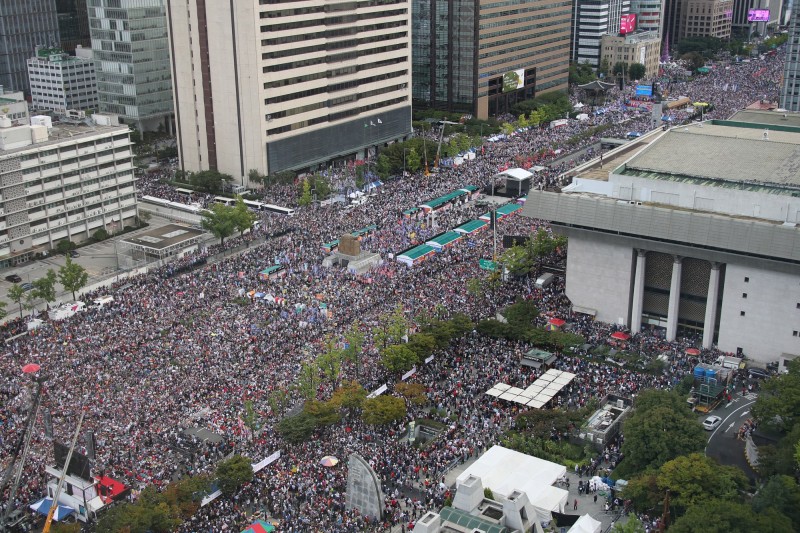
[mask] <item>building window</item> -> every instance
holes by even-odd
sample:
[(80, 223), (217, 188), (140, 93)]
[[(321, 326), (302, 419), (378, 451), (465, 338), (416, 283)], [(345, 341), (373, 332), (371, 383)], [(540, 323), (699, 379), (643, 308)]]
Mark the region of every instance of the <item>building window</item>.
[(745, 299), (747, 298), (747, 293), (742, 293), (742, 298)]
[(744, 280), (745, 283), (749, 283), (749, 277), (745, 277)]
[(740, 316), (744, 317), (745, 315), (745, 311), (740, 311)]

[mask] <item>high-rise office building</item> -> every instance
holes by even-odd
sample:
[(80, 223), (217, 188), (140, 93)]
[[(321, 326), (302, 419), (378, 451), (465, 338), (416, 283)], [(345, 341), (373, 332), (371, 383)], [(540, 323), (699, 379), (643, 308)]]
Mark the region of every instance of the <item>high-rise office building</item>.
[(663, 38), (664, 12), (665, 0), (631, 0), (630, 7), (630, 12), (637, 15), (636, 24), (636, 29), (650, 32), (655, 31), (659, 38)]
[(91, 42), (88, 18), (87, 0), (56, 0), (58, 23), (61, 42), (60, 46), (62, 50), (72, 53), (78, 45), (89, 48)]
[(89, 0), (89, 20), (92, 45), (96, 62), (100, 112), (117, 114), (125, 123), (131, 124), (141, 131), (172, 130), (173, 101), (165, 0)]
[(49, 110), (61, 113), (71, 110), (97, 110), (97, 89), (95, 67), (91, 49), (84, 49), (79, 45), (76, 49), (76, 56), (72, 56), (59, 49), (37, 47), (36, 55), (28, 60), (32, 107), (41, 110)]
[(780, 94), (780, 106), (784, 109), (795, 112), (800, 112), (800, 9), (793, 9), (790, 18), (789, 32), (784, 69), (783, 81)]
[(14, 89), (29, 94), (27, 67), (27, 59), (33, 55), (37, 45), (59, 46), (59, 34), (55, 0), (0, 0), (0, 84), (8, 90)]
[(574, 0), (573, 7), (573, 23), (571, 45), (571, 61), (581, 64), (588, 63), (594, 67), (600, 66), (601, 48), (601, 40), (603, 35), (616, 35), (620, 33), (622, 16), (630, 12), (630, 0)]
[(678, 39), (689, 37), (714, 37), (722, 39), (730, 38), (733, 12), (733, 0), (683, 0), (681, 5), (678, 32)]
[(487, 0), (413, 0), (413, 57), (414, 99), (422, 104), (444, 109), (469, 112), (482, 119), (508, 112), (515, 103), (532, 97), (542, 92), (567, 88), (568, 77), (571, 0), (513, 0), (509, 2), (498, 2)]
[(244, 182), (251, 169), (264, 174), (323, 166), (338, 159), (371, 157), (375, 146), (403, 137), (411, 133), (410, 4), (405, 0), (292, 1), (239, 0), (232, 2), (197, 0), (168, 0), (169, 22), (179, 155), (183, 171), (217, 169)]

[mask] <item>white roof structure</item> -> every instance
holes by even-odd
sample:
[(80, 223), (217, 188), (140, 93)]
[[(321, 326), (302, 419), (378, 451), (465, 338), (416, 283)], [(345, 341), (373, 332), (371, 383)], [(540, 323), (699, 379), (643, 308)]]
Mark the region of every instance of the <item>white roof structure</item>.
[(525, 454), (500, 446), (495, 445), (482, 455), (458, 477), (456, 483), (457, 487), (471, 476), (479, 477), (484, 487), (492, 490), (493, 494), (507, 497), (515, 490), (524, 492), (542, 519), (549, 520), (551, 511), (564, 512), (569, 496), (568, 491), (552, 486), (556, 481), (566, 475), (566, 467), (562, 465)]
[(567, 385), (575, 378), (575, 374), (554, 369), (550, 369), (525, 389), (516, 388), (503, 383), (497, 383), (485, 393), (488, 395), (534, 408), (541, 408), (555, 396)]
[(568, 531), (568, 533), (600, 533), (602, 529), (602, 523), (596, 520), (586, 513), (578, 519)]
[(505, 177), (509, 181), (524, 181), (532, 178), (533, 174), (524, 169), (520, 168), (511, 168), (497, 174), (496, 177)]

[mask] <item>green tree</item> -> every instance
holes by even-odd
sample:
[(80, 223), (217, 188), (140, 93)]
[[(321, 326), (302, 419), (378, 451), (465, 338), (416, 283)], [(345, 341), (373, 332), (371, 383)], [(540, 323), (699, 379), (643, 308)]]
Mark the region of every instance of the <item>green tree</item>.
[(32, 282), (33, 287), (32, 292), (34, 297), (45, 301), (47, 307), (49, 310), (50, 303), (56, 301), (56, 296), (55, 285), (57, 280), (57, 276), (55, 271), (49, 268), (45, 275), (45, 276)]
[(262, 185), (265, 183), (266, 177), (260, 173), (257, 169), (250, 169), (248, 173), (248, 179), (249, 183), (253, 183), (255, 184)]
[(800, 531), (800, 488), (793, 477), (785, 475), (777, 475), (769, 478), (765, 484), (761, 487), (753, 498), (751, 504), (754, 511), (758, 514), (764, 513), (770, 509), (773, 509), (789, 518), (792, 522), (794, 531)]
[(418, 171), (422, 168), (422, 161), (421, 157), (415, 148), (410, 148), (407, 152), (405, 158), (405, 167), (409, 173), (414, 173)]
[(272, 411), (273, 416), (279, 416), (283, 414), (289, 402), (289, 393), (284, 389), (278, 388), (270, 391), (267, 400), (269, 406)]
[(8, 298), (14, 303), (19, 305), (20, 318), (24, 317), (23, 316), (23, 308), (22, 303), (26, 295), (26, 291), (18, 284), (14, 284), (8, 289), (7, 294)]
[(313, 433), (316, 427), (316, 422), (314, 417), (306, 412), (295, 416), (285, 418), (280, 421), (277, 426), (277, 430), (286, 441), (292, 444), (299, 444), (307, 441)]
[(598, 66), (598, 75), (602, 74), (604, 77), (609, 75), (611, 71), (611, 66), (609, 60), (607, 56), (602, 58), (599, 68)]
[(402, 305), (398, 304), (391, 314), (382, 314), (379, 318), (379, 325), (373, 331), (373, 336), (377, 344), (384, 348), (391, 344), (397, 344), (401, 343), (408, 329), (408, 323)]
[(404, 344), (402, 345), (391, 345), (384, 348), (381, 352), (381, 362), (391, 373), (402, 373), (412, 368), (418, 361), (417, 354)]
[(250, 459), (241, 455), (234, 455), (230, 459), (224, 460), (218, 464), (216, 471), (218, 486), (224, 496), (229, 497), (233, 496), (239, 489), (243, 485), (252, 481), (253, 477), (253, 471)]
[(309, 179), (304, 179), (302, 183), (302, 192), (298, 200), (298, 204), (301, 206), (306, 206), (310, 205), (312, 201), (311, 188), (311, 184)]
[(368, 395), (366, 391), (357, 381), (346, 381), (338, 388), (334, 392), (330, 402), (340, 408), (351, 410), (361, 409), (364, 401)]
[(203, 211), (201, 217), (201, 226), (212, 233), (216, 237), (220, 239), (220, 243), (224, 245), (224, 239), (232, 235), (237, 228), (237, 215), (235, 206), (228, 206), (223, 204), (215, 203), (210, 208)]
[(91, 237), (93, 241), (98, 242), (104, 241), (110, 237), (109, 233), (103, 228), (100, 228), (93, 233)]
[(203, 171), (195, 172), (190, 175), (189, 180), (190, 184), (197, 190), (211, 194), (217, 194), (222, 192), (225, 183), (234, 181), (231, 175), (221, 173), (216, 170), (205, 170)]
[(406, 414), (406, 405), (403, 399), (394, 396), (382, 395), (375, 398), (367, 399), (363, 401), (363, 411), (362, 416), (365, 423), (371, 425), (384, 425), (404, 418)]
[(259, 418), (255, 408), (252, 400), (246, 400), (244, 403), (244, 413), (242, 419), (245, 425), (251, 432), (253, 435), (260, 427)]
[(258, 215), (251, 211), (244, 202), (242, 197), (237, 195), (236, 199), (236, 203), (233, 207), (234, 225), (236, 230), (239, 231), (240, 235), (246, 231), (252, 229), (253, 225), (258, 218)]
[(706, 437), (697, 419), (688, 407), (683, 398), (672, 392), (657, 390), (643, 390), (636, 399), (632, 415), (625, 421), (623, 430), (625, 437), (622, 449), (624, 458), (615, 471), (616, 476), (626, 478), (650, 468), (654, 469), (677, 457), (702, 450), (706, 443)]
[(419, 406), (425, 405), (428, 401), (426, 386), (416, 383), (410, 383), (400, 382), (395, 387), (395, 391), (412, 404)]
[(362, 189), (366, 183), (365, 176), (365, 172), (366, 168), (365, 165), (357, 165), (355, 168), (355, 185), (358, 189)]
[(317, 356), (316, 361), (316, 365), (330, 384), (332, 391), (337, 388), (344, 356), (341, 349), (339, 349), (331, 338), (328, 338), (325, 343), (326, 347), (324, 352)]
[(434, 336), (427, 333), (418, 333), (413, 335), (409, 338), (409, 342), (404, 345), (415, 353), (417, 361), (423, 361), (433, 353), (436, 348), (437, 344), (436, 338)]
[(343, 355), (344, 359), (354, 365), (357, 380), (360, 372), (360, 363), (365, 339), (365, 335), (361, 332), (360, 321), (354, 321), (346, 333), (344, 334), (346, 346), (343, 351)]
[(380, 154), (377, 159), (376, 166), (376, 172), (380, 178), (385, 180), (391, 175), (392, 171), (392, 167), (391, 162), (389, 158), (386, 154)]
[(624, 76), (629, 67), (626, 62), (619, 61), (614, 64), (612, 72), (615, 76)]
[(65, 254), (70, 251), (76, 248), (76, 244), (68, 239), (62, 239), (57, 242), (56, 246), (56, 250), (58, 253)]
[(71, 291), (73, 300), (76, 300), (76, 293), (85, 287), (88, 282), (89, 276), (85, 268), (78, 264), (73, 262), (67, 255), (65, 264), (59, 268), (58, 275), (58, 280), (65, 290)]
[(337, 404), (333, 402), (324, 402), (316, 400), (307, 400), (303, 407), (303, 412), (313, 417), (315, 426), (330, 426), (340, 421), (341, 417), (338, 411), (339, 408)]
[(792, 531), (791, 520), (772, 509), (760, 514), (755, 513), (750, 506), (725, 500), (710, 500), (698, 505), (693, 506), (681, 517), (676, 520), (669, 528), (669, 533), (742, 533), (765, 532), (787, 532)]
[(706, 61), (702, 54), (695, 52), (689, 52), (682, 55), (681, 60), (688, 62), (692, 71), (695, 71), (700, 68), (704, 66)]
[(636, 62), (638, 63), (632, 63), (628, 68), (628, 73), (629, 79), (635, 80), (639, 80), (643, 79), (646, 73), (646, 68), (643, 64)]
[(301, 396), (308, 400), (315, 398), (321, 382), (320, 375), (320, 371), (315, 362), (303, 362), (297, 377), (296, 383), (296, 387)]
[(644, 526), (637, 516), (630, 514), (624, 522), (617, 521), (611, 530), (611, 533), (646, 533), (646, 530)]
[(581, 63), (570, 63), (569, 72), (569, 84), (575, 84), (582, 85), (593, 81), (597, 78), (591, 65), (587, 62)]
[(761, 391), (752, 410), (753, 415), (761, 423), (784, 432), (793, 428), (800, 420), (800, 358), (790, 361), (787, 373), (766, 380), (761, 387)]

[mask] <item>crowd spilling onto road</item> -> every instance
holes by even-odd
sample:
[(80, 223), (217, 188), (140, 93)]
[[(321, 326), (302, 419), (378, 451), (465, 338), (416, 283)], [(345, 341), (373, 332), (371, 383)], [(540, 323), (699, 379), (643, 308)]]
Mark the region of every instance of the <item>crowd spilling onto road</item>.
[[(573, 408), (614, 391), (629, 396), (644, 388), (672, 386), (698, 362), (685, 349), (698, 346), (697, 338), (685, 337), (672, 344), (654, 335), (636, 335), (627, 348), (647, 354), (670, 354), (664, 374), (652, 374), (583, 356), (595, 346), (607, 342), (615, 327), (572, 312), (559, 282), (541, 291), (525, 280), (509, 280), (493, 291), (479, 294), (465, 289), (468, 280), (485, 276), (477, 260), (493, 257), (493, 235), (484, 229), (412, 268), (392, 260), (402, 250), (481, 215), (487, 208), (469, 201), (433, 216), (404, 217), (402, 211), (469, 184), (487, 191), (497, 171), (544, 152), (535, 163), (546, 168), (534, 177), (537, 188), (561, 185), (560, 173), (594, 154), (588, 150), (572, 160), (564, 156), (597, 144), (597, 138), (586, 137), (568, 147), (558, 147), (593, 125), (612, 124), (602, 136), (620, 136), (629, 131), (648, 131), (652, 118), (612, 102), (605, 113), (558, 128), (530, 130), (486, 144), (476, 159), (457, 167), (386, 183), (366, 204), (344, 211), (338, 205), (298, 209), (295, 218), (265, 215), (258, 232), (227, 242), (227, 248), (246, 240), (265, 241), (233, 256), (209, 261), (222, 247), (215, 246), (150, 273), (122, 281), (102, 291), (116, 296), (113, 305), (87, 311), (8, 342), (0, 362), (0, 455), (7, 458), (23, 433), (32, 395), (30, 377), (19, 372), (24, 363), (37, 362), (48, 377), (44, 406), (52, 415), (54, 437), (66, 443), (83, 408), (87, 413), (83, 428), (96, 434), (95, 468), (137, 490), (148, 485), (161, 486), (187, 473), (212, 472), (217, 459), (229, 453), (242, 453), (257, 462), (280, 450), (281, 455), (232, 499), (222, 499), (202, 508), (180, 531), (240, 531), (255, 508), (281, 520), (280, 531), (381, 531), (396, 523), (408, 528), (425, 509), (437, 509), (445, 500), (448, 488), (442, 483), (445, 471), (496, 443), (519, 411), (517, 406), (483, 395), (498, 381), (525, 388), (541, 373), (519, 365), (519, 356), (531, 347), (522, 343), (484, 337), (475, 332), (455, 341), (410, 378), (426, 387), (429, 402), (425, 408), (409, 405), (408, 418), (386, 427), (365, 426), (356, 415), (323, 430), (301, 445), (287, 445), (274, 428), (284, 412), (274, 412), (269, 397), (276, 390), (289, 391), (293, 405), (300, 399), (293, 388), (301, 365), (323, 351), (326, 337), (340, 343), (344, 331), (356, 322), (367, 337), (360, 362), (343, 364), (340, 380), (357, 378), (368, 391), (397, 380), (379, 364), (378, 346), (371, 332), (399, 303), (411, 323), (423, 313), (465, 313), (475, 321), (490, 316), (520, 296), (533, 300), (542, 311), (540, 326), (553, 315), (568, 321), (568, 328), (586, 338), (587, 346), (558, 358), (557, 367), (578, 375), (554, 403)], [(345, 509), (346, 465), (324, 468), (318, 461), (328, 454), (344, 459), (356, 451), (369, 461), (382, 481), (386, 497), (384, 520)], [(365, 278), (337, 268), (322, 268), (322, 244), (373, 223), (380, 228), (363, 239), (363, 248), (380, 253), (384, 262)], [(45, 494), (44, 465), (53, 462), (52, 443), (38, 420), (15, 507), (25, 507)], [(745, 105), (774, 90), (777, 59), (768, 59), (741, 70), (734, 64), (735, 101)], [(420, 416), (436, 419), (445, 429), (423, 452), (402, 439), (407, 421)], [(545, 223), (515, 215), (498, 222), (498, 237), (549, 229)], [(154, 176), (138, 182), (143, 194), (187, 201)], [(265, 191), (265, 198), (284, 205), (295, 203), (295, 187), (281, 186)], [(223, 438), (219, 445), (185, 437), (182, 428), (199, 426)], [(250, 401), (264, 426), (254, 433), (240, 422)], [(729, 74), (713, 71), (697, 85), (698, 98)], [(267, 281), (259, 279), (261, 269), (279, 263), (285, 267), (285, 277)], [(247, 298), (252, 290), (272, 295), (271, 301)], [(318, 392), (319, 399), (330, 397), (331, 387), (323, 383)], [(333, 178), (346, 182), (345, 169), (331, 171)], [(548, 260), (564, 264), (564, 249)], [(718, 355), (709, 349), (699, 357), (708, 361)], [(688, 94), (696, 89), (693, 84), (675, 88)], [(211, 199), (199, 195), (192, 199), (206, 204)], [(716, 110), (729, 105), (726, 95)]]

